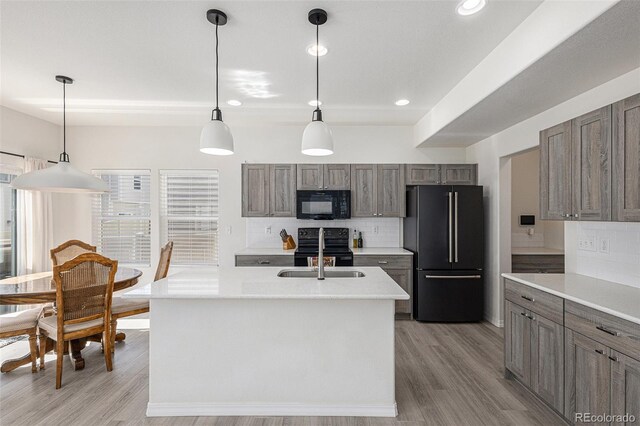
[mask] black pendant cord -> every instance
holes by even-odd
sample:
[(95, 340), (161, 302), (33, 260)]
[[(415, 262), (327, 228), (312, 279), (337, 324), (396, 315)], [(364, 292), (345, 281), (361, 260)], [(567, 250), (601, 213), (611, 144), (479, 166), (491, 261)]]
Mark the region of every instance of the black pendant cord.
[(216, 41), (215, 45), (215, 49), (216, 71), (216, 79), (215, 83), (216, 93), (216, 109), (219, 109), (219, 88), (218, 75), (219, 71), (218, 62), (218, 43), (219, 45), (218, 38), (218, 24), (216, 21), (215, 30), (215, 37)]
[(317, 21), (316, 22), (316, 109), (320, 111), (319, 90), (319, 36), (319, 25)]
[(63, 152), (60, 156), (60, 161), (63, 162), (69, 162), (69, 157), (67, 153), (66, 152), (66, 83), (67, 82), (63, 81)]

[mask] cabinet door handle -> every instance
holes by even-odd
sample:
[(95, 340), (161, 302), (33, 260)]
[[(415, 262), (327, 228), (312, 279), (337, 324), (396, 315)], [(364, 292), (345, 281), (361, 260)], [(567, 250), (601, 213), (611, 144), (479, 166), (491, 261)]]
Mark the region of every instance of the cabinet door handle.
[(614, 362), (619, 362), (619, 359), (617, 357), (613, 356), (609, 356), (609, 359)]
[(388, 261), (384, 261), (380, 260), (382, 261), (378, 261), (378, 264), (388, 264)]
[(535, 302), (535, 299), (524, 295), (521, 295), (521, 299), (522, 298), (526, 300), (531, 302)]
[(597, 329), (613, 336), (620, 336), (620, 333), (616, 331), (612, 330), (609, 329), (603, 326), (596, 326)]
[(270, 264), (270, 261), (268, 260), (262, 260), (262, 259), (258, 261), (258, 264), (262, 265), (266, 265)]
[(603, 351), (599, 349), (595, 349), (595, 352), (599, 354), (604, 355), (604, 351)]

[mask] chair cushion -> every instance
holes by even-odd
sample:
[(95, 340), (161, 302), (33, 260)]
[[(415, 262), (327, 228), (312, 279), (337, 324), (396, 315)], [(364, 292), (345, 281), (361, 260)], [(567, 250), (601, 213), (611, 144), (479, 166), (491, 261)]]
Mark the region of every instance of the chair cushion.
[(38, 320), (42, 311), (41, 307), (35, 308), (12, 313), (0, 315), (0, 333), (4, 333), (31, 328), (35, 328), (38, 324)]
[[(41, 318), (38, 323), (39, 328), (47, 332), (50, 339), (56, 340), (57, 334), (57, 315)], [(87, 321), (81, 323), (66, 325), (63, 332), (68, 333), (83, 330), (103, 324), (103, 318)]]
[(113, 297), (112, 304), (112, 314), (121, 314), (125, 312), (141, 309), (149, 309), (149, 304), (148, 300), (138, 299), (126, 299), (119, 297)]

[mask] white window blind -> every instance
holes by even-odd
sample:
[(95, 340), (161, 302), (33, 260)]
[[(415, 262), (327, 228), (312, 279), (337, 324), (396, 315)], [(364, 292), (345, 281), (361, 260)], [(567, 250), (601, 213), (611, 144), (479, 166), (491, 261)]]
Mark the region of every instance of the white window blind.
[(93, 202), (93, 240), (98, 252), (110, 258), (118, 260), (119, 264), (150, 265), (150, 250), (151, 218), (150, 195), (150, 170), (93, 170), (94, 175), (107, 182), (110, 192), (95, 195)]
[(171, 264), (182, 265), (218, 265), (218, 220), (219, 204), (218, 195), (219, 183), (217, 170), (160, 170), (160, 197), (161, 243), (174, 242), (171, 260)]

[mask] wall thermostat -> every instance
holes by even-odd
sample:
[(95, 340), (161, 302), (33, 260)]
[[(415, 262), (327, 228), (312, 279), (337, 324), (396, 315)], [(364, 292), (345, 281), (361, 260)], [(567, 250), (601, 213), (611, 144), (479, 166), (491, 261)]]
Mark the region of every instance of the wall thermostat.
[(535, 215), (520, 215), (519, 218), (519, 222), (520, 226), (534, 226), (535, 224)]

